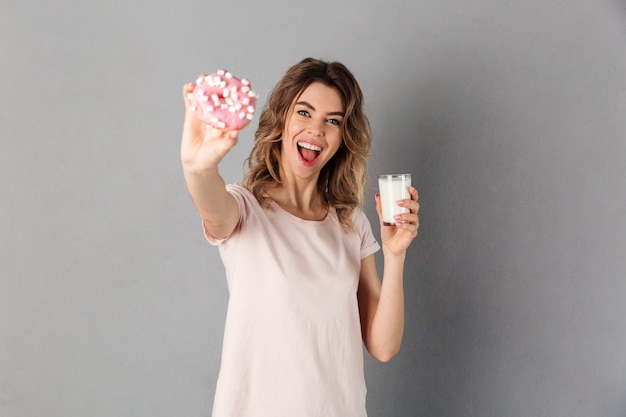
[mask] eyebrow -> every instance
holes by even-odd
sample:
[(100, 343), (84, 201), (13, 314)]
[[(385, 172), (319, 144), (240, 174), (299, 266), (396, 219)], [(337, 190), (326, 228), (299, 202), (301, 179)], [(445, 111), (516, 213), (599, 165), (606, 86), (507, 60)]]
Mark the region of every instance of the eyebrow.
[[(305, 101), (301, 101), (294, 103), (297, 105), (301, 105), (306, 107), (314, 111), (316, 110), (314, 106), (313, 106), (309, 103)], [(340, 111), (336, 111), (334, 112), (330, 112), (326, 114), (328, 115), (332, 115), (345, 117), (345, 113)]]

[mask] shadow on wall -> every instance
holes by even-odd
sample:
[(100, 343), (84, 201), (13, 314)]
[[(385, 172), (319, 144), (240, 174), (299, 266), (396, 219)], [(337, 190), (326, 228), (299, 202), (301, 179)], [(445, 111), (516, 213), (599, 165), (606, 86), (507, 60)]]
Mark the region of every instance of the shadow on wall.
[[(587, 39), (579, 51), (571, 48), (568, 38), (556, 31), (541, 49), (530, 39), (514, 50), (488, 44), (479, 57), (442, 53), (427, 71), (420, 69), (401, 78), (395, 103), (381, 106), (389, 112), (380, 116), (385, 134), (395, 139), (392, 146), (375, 145), (373, 152), (377, 164), (412, 172), (420, 195), (420, 237), (414, 242), (406, 267), (406, 336), (400, 355), (386, 368), (370, 365), (370, 371), (382, 375), (369, 390), (372, 415), (416, 416), (449, 416), (468, 415), (486, 417), (533, 415), (620, 415), (624, 405), (623, 351), (623, 307), (624, 235), (620, 218), (624, 204), (623, 123), (619, 113), (625, 103), (614, 94), (624, 81), (611, 71), (621, 62), (608, 55), (595, 55), (595, 45)], [(604, 89), (596, 88), (597, 80), (612, 84)]]
[[(381, 119), (393, 121), (383, 131), (397, 139), (393, 146), (374, 148), (375, 159), (383, 166), (398, 166), (413, 174), (413, 181), (420, 194), (420, 235), (413, 244), (406, 266), (406, 324), (404, 344), (400, 355), (388, 365), (369, 364), (372, 371), (391, 375), (381, 385), (369, 389), (371, 414), (406, 416), (442, 416), (465, 415), (469, 406), (499, 384), (493, 379), (497, 359), (494, 355), (499, 336), (491, 323), (493, 314), (502, 314), (504, 306), (500, 304), (501, 279), (510, 260), (502, 236), (514, 210), (509, 200), (500, 195), (507, 180), (505, 172), (512, 157), (498, 132), (493, 130), (500, 123), (492, 118), (498, 114), (497, 96), (490, 98), (484, 92), (479, 68), (464, 72), (466, 64), (453, 57), (451, 62), (444, 62), (430, 74), (408, 75), (413, 84), (405, 79), (401, 106), (388, 104), (389, 114), (381, 115)], [(496, 405), (492, 404), (489, 416), (502, 415)], [(397, 396), (398, 401), (388, 400)]]
[(388, 365), (368, 364), (371, 415), (416, 416), (472, 416), (489, 417), (538, 415), (566, 416), (624, 415), (626, 384), (624, 365), (624, 260), (625, 160), (623, 112), (624, 108), (623, 47), (626, 5), (622, 0), (617, 14), (601, 5), (574, 4), (566, 9), (555, 4), (501, 9), (501, 15), (459, 20), (458, 36), (452, 36), (423, 54), (429, 58), (396, 62), (393, 67), (402, 69), (384, 87), (388, 103), (378, 103), (375, 140), (372, 152), (374, 171), (410, 171), (420, 194), (420, 236), (412, 245), (406, 267), (406, 332), (401, 354)]

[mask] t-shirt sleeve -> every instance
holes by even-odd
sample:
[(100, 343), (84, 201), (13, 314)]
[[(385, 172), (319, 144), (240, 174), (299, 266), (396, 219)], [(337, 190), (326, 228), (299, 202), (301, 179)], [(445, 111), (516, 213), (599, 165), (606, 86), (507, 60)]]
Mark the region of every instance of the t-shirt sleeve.
[(248, 214), (249, 207), (248, 203), (249, 193), (244, 187), (238, 184), (230, 184), (226, 186), (227, 191), (234, 197), (237, 203), (239, 214), (239, 219), (237, 225), (231, 234), (225, 237), (219, 238), (214, 237), (209, 234), (203, 222), (202, 225), (205, 237), (210, 244), (217, 246), (224, 242), (239, 230), (240, 226), (245, 220)]
[(354, 226), (361, 239), (361, 250), (360, 254), (362, 259), (376, 252), (380, 249), (380, 245), (376, 240), (373, 234), (370, 222), (366, 216), (361, 210), (355, 217)]

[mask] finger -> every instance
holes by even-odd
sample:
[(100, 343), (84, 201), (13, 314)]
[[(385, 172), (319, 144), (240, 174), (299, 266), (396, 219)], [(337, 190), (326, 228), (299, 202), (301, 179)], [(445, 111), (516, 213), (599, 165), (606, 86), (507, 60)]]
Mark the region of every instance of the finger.
[(419, 228), (419, 220), (416, 215), (415, 218), (409, 219), (405, 218), (401, 218), (397, 219), (395, 225), (398, 229), (405, 230), (411, 233), (415, 237)]
[(406, 213), (402, 214), (398, 214), (394, 216), (394, 220), (399, 223), (404, 224), (417, 224), (419, 221), (419, 217), (414, 213)]
[(182, 92), (185, 103), (189, 103), (190, 100), (189, 99), (188, 95), (192, 93), (195, 87), (195, 84), (193, 83), (187, 83), (183, 85), (183, 90)]
[(222, 140), (226, 150), (229, 151), (238, 144), (238, 131), (227, 131), (229, 132), (224, 132), (220, 140)]
[(416, 201), (411, 199), (407, 199), (405, 200), (401, 200), (397, 201), (398, 206), (404, 207), (404, 208), (409, 210), (410, 213), (417, 213), (419, 212), (420, 204)]
[[(205, 127), (205, 141), (214, 140), (226, 139), (230, 139), (230, 135), (231, 131), (222, 130), (215, 127), (209, 124), (203, 123)], [(235, 139), (237, 137), (235, 134)]]
[(194, 83), (186, 83), (183, 87), (183, 91), (182, 91), (185, 108), (185, 118), (192, 123), (199, 121), (195, 117), (195, 109), (193, 106), (193, 101), (190, 97), (192, 96), (195, 85)]
[(412, 200), (417, 201), (419, 197), (416, 188), (412, 187), (409, 187), (409, 192)]
[(239, 131), (237, 130), (223, 130), (215, 127), (209, 124), (206, 124), (205, 127), (206, 130), (205, 141), (216, 140), (220, 141), (224, 141), (227, 143), (232, 143), (233, 147), (237, 143), (238, 139)]

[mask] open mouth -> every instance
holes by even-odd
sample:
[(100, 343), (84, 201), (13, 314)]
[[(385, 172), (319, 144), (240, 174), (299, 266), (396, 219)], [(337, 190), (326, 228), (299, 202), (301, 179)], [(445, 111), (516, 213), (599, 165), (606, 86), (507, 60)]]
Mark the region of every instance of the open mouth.
[(299, 153), (303, 160), (308, 164), (312, 164), (317, 159), (321, 152), (322, 148), (316, 145), (306, 142), (298, 142), (297, 144)]

